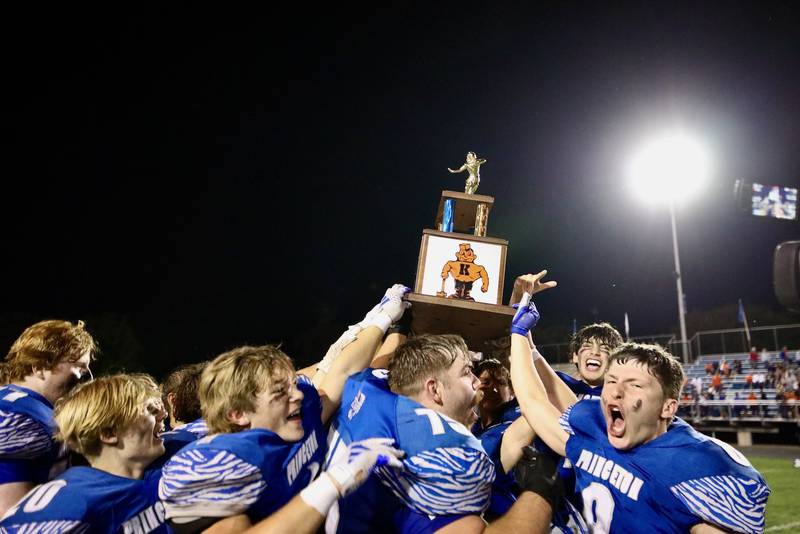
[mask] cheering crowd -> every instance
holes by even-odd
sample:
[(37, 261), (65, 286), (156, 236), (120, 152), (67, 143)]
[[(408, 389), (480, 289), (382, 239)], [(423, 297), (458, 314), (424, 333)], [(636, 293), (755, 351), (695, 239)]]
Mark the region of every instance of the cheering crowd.
[(406, 286), (394, 285), (362, 320), (346, 330), (316, 365), (296, 371), (290, 357), (275, 346), (239, 346), (212, 359), (176, 369), (161, 385), (144, 373), (92, 377), (90, 367), (98, 348), (82, 322), (44, 321), (28, 327), (12, 345), (0, 371), (0, 533), (121, 532), (453, 533), (630, 532), (762, 532), (769, 489), (762, 477), (735, 448), (699, 433), (676, 415), (684, 377), (680, 363), (660, 346), (628, 343), (607, 323), (585, 326), (571, 340), (575, 377), (553, 371), (532, 340), (539, 313), (530, 296), (555, 286), (542, 272), (516, 279), (524, 293), (510, 325), (511, 346), (510, 367), (495, 359), (474, 360), (462, 337), (455, 335), (411, 335)]

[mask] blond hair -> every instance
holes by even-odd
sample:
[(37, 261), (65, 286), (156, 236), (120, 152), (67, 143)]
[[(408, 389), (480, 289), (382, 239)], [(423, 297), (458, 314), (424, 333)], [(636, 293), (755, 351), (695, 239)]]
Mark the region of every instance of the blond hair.
[(446, 372), (458, 358), (469, 358), (469, 352), (466, 344), (461, 336), (455, 335), (420, 335), (407, 341), (397, 348), (389, 365), (389, 385), (391, 390), (396, 393), (407, 396), (414, 396), (421, 391), (427, 378), (434, 375), (439, 376)]
[(273, 383), (294, 373), (294, 367), (290, 358), (276, 346), (272, 345), (263, 346), (243, 346), (222, 354), (213, 360), (205, 369), (202, 374), (198, 391), (203, 416), (211, 433), (229, 433), (244, 430), (241, 426), (235, 424), (228, 419), (228, 413), (232, 411), (253, 412), (255, 408), (256, 397)]
[(94, 359), (97, 351), (97, 344), (89, 333), (85, 330), (83, 321), (78, 321), (76, 325), (68, 321), (58, 320), (45, 320), (37, 323), (25, 329), (18, 339), (14, 342), (0, 367), (0, 385), (21, 380), (32, 373), (34, 368), (52, 369), (59, 363), (63, 361), (73, 362), (78, 360), (88, 351), (90, 355), (90, 359)]
[(117, 433), (129, 426), (143, 413), (146, 401), (151, 398), (160, 399), (160, 391), (153, 378), (145, 374), (118, 374), (102, 377), (79, 385), (55, 404), (54, 418), (58, 428), (57, 439), (65, 443), (73, 450), (87, 456), (97, 456), (101, 449), (101, 433), (110, 431)]

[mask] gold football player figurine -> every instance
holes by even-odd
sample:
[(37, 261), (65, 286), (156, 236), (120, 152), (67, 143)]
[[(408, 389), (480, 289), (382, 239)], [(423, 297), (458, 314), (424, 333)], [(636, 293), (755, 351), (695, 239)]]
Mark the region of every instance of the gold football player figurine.
[(446, 297), (449, 298), (474, 301), (470, 294), (474, 282), (480, 278), (482, 281), (481, 292), (487, 293), (489, 286), (489, 278), (486, 269), (482, 266), (474, 263), (477, 256), (469, 243), (461, 243), (456, 254), (457, 261), (448, 261), (444, 266), (441, 274), (442, 280), (442, 288), (440, 292), (437, 292), (437, 296), (443, 297), (447, 296), (444, 288), (447, 277), (452, 274), (455, 282), (455, 293)]
[(471, 151), (466, 154), (466, 161), (459, 169), (452, 169), (448, 168), (448, 171), (452, 173), (459, 173), (466, 170), (469, 174), (465, 187), (465, 193), (469, 194), (473, 194), (476, 192), (480, 182), (480, 177), (479, 166), (486, 162), (486, 159), (478, 159), (474, 152)]

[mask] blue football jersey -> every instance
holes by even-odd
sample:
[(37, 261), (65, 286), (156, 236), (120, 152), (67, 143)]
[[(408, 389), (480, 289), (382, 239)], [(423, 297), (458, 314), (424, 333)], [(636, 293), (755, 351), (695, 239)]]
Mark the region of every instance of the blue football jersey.
[(514, 479), (513, 470), (507, 474), (503, 471), (501, 459), (501, 446), (504, 433), (513, 422), (521, 416), (521, 411), (515, 398), (501, 406), (501, 415), (497, 421), (484, 429), (478, 421), (473, 425), (472, 432), (481, 442), (486, 452), (495, 464), (496, 476), (492, 486), (492, 491), (490, 503), (485, 515), (488, 520), (499, 517), (506, 513), (513, 505), (520, 491), (519, 487)]
[[(554, 452), (540, 439), (536, 437), (535, 444), (537, 450), (551, 454), (558, 461), (559, 476), (563, 482), (565, 499), (561, 503), (557, 510), (554, 510), (552, 522), (553, 527), (565, 533), (571, 533), (575, 532), (583, 533), (588, 531), (581, 515), (582, 506), (582, 499), (580, 493), (575, 490), (575, 475), (570, 461)], [(592, 386), (579, 379), (559, 371), (555, 372), (577, 397), (578, 400), (587, 399), (599, 399), (602, 392), (602, 386)]]
[(164, 432), (161, 436), (164, 441), (165, 453), (148, 466), (148, 469), (161, 469), (166, 462), (176, 453), (189, 444), (208, 435), (208, 428), (206, 423), (202, 418), (194, 421), (177, 427), (167, 432)]
[(5, 515), (0, 523), (0, 530), (3, 534), (48, 533), (126, 534), (165, 533), (173, 532), (166, 523), (164, 506), (158, 498), (159, 471), (148, 471), (142, 480), (121, 477), (90, 467), (72, 467), (57, 478), (33, 489)]
[(184, 447), (165, 464), (159, 493), (166, 504), (167, 518), (224, 517), (245, 513), (254, 521), (265, 518), (286, 504), (315, 478), (324, 459), (326, 442), (321, 417), (321, 402), (318, 392), (307, 378), (299, 376), (297, 384), (304, 395), (301, 411), (304, 434), (302, 439), (296, 442), (287, 442), (271, 431), (264, 429), (252, 429), (230, 434), (218, 434), (202, 438)]
[(677, 417), (666, 432), (653, 440), (628, 450), (618, 450), (610, 445), (606, 432), (606, 423), (599, 400), (586, 400), (576, 404), (561, 417), (561, 425), (570, 435), (566, 447), (567, 456), (574, 466), (577, 487), (583, 498), (585, 519), (594, 532), (629, 532), (632, 524), (642, 531), (685, 533), (694, 525), (705, 522), (733, 532), (754, 533), (763, 532), (765, 507), (770, 491), (765, 481), (742, 454), (727, 444), (699, 433)]
[(66, 448), (55, 441), (56, 426), (53, 418), (53, 407), (45, 397), (29, 389), (14, 385), (0, 386), (0, 484), (26, 481), (38, 484), (48, 481), (63, 472), (67, 464)]
[[(341, 407), (331, 429), (330, 448), (326, 463), (336, 462), (347, 453), (347, 446), (354, 441), (379, 437), (394, 439), (397, 447), (405, 451), (403, 470), (385, 466), (376, 469), (377, 477), (392, 493), (399, 504), (394, 518), (396, 529), (403, 533), (431, 531), (431, 525), (443, 526), (448, 522), (466, 515), (482, 513), (488, 505), (495, 473), (494, 465), (477, 438), (463, 425), (406, 397), (394, 394), (388, 388), (386, 370), (368, 369), (349, 378), (344, 389)], [(366, 506), (371, 497), (369, 485), (342, 499), (328, 517), (325, 529), (329, 532), (366, 532), (386, 529), (389, 518)], [(381, 510), (392, 509), (392, 502), (383, 502)]]
[(600, 398), (603, 386), (592, 386), (586, 383), (581, 380), (570, 375), (556, 370), (556, 373), (561, 379), (577, 396), (578, 400)]

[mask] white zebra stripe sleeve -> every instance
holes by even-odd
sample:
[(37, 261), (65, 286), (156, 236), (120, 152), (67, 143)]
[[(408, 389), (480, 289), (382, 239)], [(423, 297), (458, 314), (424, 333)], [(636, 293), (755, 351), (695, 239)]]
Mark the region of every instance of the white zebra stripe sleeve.
[(764, 529), (766, 503), (770, 488), (756, 480), (726, 475), (724, 476), (712, 476), (686, 481), (671, 487), (672, 493), (689, 508), (691, 512), (708, 523), (739, 533), (761, 533)]
[(227, 517), (245, 512), (259, 497), (266, 487), (266, 483), (257, 467), (226, 451), (193, 449), (180, 452), (164, 466), (159, 487), (159, 497), (164, 501), (167, 518)]
[(0, 458), (27, 459), (34, 458), (50, 451), (53, 446), (53, 437), (44, 429), (40, 423), (24, 414), (0, 410)]
[(453, 448), (439, 448), (434, 450), (423, 452), (404, 460), (405, 469), (401, 471), (390, 467), (382, 467), (377, 471), (383, 482), (390, 487), (393, 492), (411, 508), (429, 515), (478, 514), (484, 511), (488, 504), (495, 475), (494, 465), (485, 453), (473, 449)]

